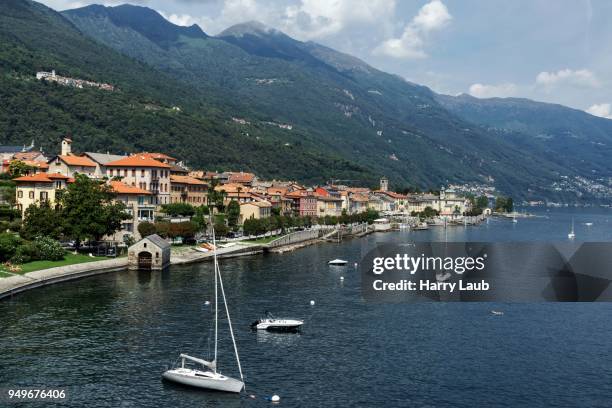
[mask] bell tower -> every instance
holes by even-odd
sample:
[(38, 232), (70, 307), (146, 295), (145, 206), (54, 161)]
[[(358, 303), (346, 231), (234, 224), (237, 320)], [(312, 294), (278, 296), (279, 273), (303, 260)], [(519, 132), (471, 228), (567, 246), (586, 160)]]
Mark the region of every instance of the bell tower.
[(62, 156), (66, 156), (71, 154), (71, 145), (72, 141), (70, 138), (66, 137), (62, 139), (61, 146), (61, 154)]
[(388, 180), (387, 178), (383, 176), (380, 180), (380, 190), (384, 192), (387, 192), (388, 190)]

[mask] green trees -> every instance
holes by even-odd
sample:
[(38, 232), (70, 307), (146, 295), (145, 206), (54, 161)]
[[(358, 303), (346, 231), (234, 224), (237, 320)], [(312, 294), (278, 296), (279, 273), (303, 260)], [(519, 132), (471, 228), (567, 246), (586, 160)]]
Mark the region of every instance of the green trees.
[(423, 211), (419, 212), (414, 211), (410, 214), (413, 216), (418, 216), (422, 221), (439, 215), (439, 211), (432, 208), (433, 207), (427, 206)]
[(237, 226), (240, 214), (240, 204), (235, 200), (231, 200), (227, 207), (226, 211), (228, 223), (229, 227), (235, 227)]
[(155, 234), (157, 230), (154, 224), (150, 222), (145, 221), (138, 224), (138, 231), (141, 236), (142, 237), (146, 237), (150, 235)]
[(12, 160), (9, 165), (9, 169), (8, 170), (11, 175), (13, 178), (20, 177), (27, 174), (36, 169), (32, 166), (28, 165), (22, 161), (20, 160)]
[(121, 221), (130, 218), (126, 211), (125, 203), (112, 201), (115, 195), (109, 186), (88, 178), (84, 175), (77, 175), (75, 182), (68, 185), (67, 190), (60, 199), (60, 214), (63, 226), (63, 234), (67, 237), (75, 240), (77, 248), (83, 240), (89, 239), (100, 240), (103, 236), (112, 234), (121, 228)]
[(172, 203), (168, 204), (163, 204), (161, 207), (161, 212), (171, 216), (180, 216), (189, 217), (193, 216), (196, 212), (195, 208), (191, 204), (187, 203)]
[(495, 211), (509, 213), (513, 211), (513, 201), (512, 197), (498, 196), (495, 201)]
[(57, 212), (46, 200), (37, 205), (35, 204), (31, 205), (26, 209), (21, 230), (21, 235), (27, 239), (32, 239), (37, 236), (42, 235), (50, 237), (55, 239), (59, 239), (62, 233), (62, 221)]

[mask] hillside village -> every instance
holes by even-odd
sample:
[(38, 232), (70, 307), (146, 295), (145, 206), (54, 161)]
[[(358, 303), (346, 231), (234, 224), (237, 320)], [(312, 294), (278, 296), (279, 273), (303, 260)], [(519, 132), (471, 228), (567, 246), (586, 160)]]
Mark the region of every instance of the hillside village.
[(75, 152), (72, 147), (73, 141), (68, 137), (61, 139), (60, 154), (48, 155), (36, 150), (33, 143), (29, 146), (1, 146), (2, 173), (8, 173), (16, 164), (20, 164), (26, 169), (25, 173), (12, 179), (16, 184), (15, 208), (23, 215), (29, 207), (45, 201), (54, 206), (60, 193), (81, 174), (109, 185), (115, 194), (115, 200), (123, 202), (130, 217), (122, 222), (121, 230), (106, 239), (117, 242), (140, 238), (139, 225), (145, 222), (151, 223), (163, 215), (163, 208), (173, 204), (183, 203), (196, 208), (216, 205), (211, 202), (211, 191), (223, 200), (223, 207), (235, 201), (239, 207), (238, 225), (250, 219), (267, 219), (273, 214), (297, 217), (308, 217), (313, 220), (336, 220), (343, 215), (353, 215), (371, 211), (385, 215), (413, 215), (429, 210), (431, 214), (452, 218), (460, 217), (470, 211), (470, 200), (456, 193), (453, 189), (441, 190), (439, 194), (425, 193), (404, 195), (390, 190), (388, 180), (382, 176), (378, 189), (342, 185), (331, 182), (325, 185), (305, 186), (293, 181), (263, 180), (252, 173), (239, 171), (216, 172), (186, 168), (179, 159), (163, 153), (143, 152), (127, 155), (93, 152)]

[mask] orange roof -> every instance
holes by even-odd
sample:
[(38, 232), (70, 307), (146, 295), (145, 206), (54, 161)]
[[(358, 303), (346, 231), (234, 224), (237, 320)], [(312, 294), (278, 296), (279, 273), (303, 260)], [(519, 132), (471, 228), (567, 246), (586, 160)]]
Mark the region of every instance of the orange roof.
[(217, 191), (224, 191), (228, 193), (232, 193), (237, 192), (239, 188), (241, 193), (245, 193), (250, 191), (250, 189), (241, 184), (235, 183), (227, 183), (229, 184), (220, 185), (216, 186), (215, 189)]
[(135, 186), (131, 186), (119, 181), (114, 180), (109, 183), (113, 190), (115, 192), (119, 194), (130, 194), (147, 195), (151, 195), (152, 193), (146, 190), (139, 188)]
[(195, 185), (206, 185), (206, 183), (193, 177), (187, 176), (175, 175), (171, 175), (170, 178), (171, 182), (176, 183)]
[(271, 187), (267, 189), (267, 194), (272, 195), (282, 195), (286, 194), (288, 190), (287, 188), (277, 187)]
[(42, 155), (42, 153), (37, 151), (32, 151), (28, 152), (19, 152), (14, 154), (13, 159), (20, 160), (32, 160), (37, 157)]
[(73, 166), (92, 167), (96, 167), (96, 163), (87, 157), (71, 155), (59, 155), (58, 157), (68, 165)]
[(367, 196), (360, 194), (355, 194), (350, 197), (351, 202), (352, 201), (359, 202), (368, 202), (369, 200)]
[(253, 181), (255, 177), (256, 176), (252, 173), (238, 172), (230, 172), (229, 175), (228, 182), (231, 183), (248, 183)]
[(152, 158), (158, 160), (169, 160), (176, 161), (177, 159), (167, 155), (163, 153), (162, 153), (145, 152), (137, 154), (145, 157)]
[(37, 173), (39, 174), (30, 175), (19, 177), (14, 179), (14, 181), (21, 182), (40, 182), (51, 183), (55, 180), (65, 180), (68, 182), (73, 182), (74, 179), (64, 175), (57, 173), (45, 174), (47, 173)]
[(141, 154), (137, 154), (125, 158), (110, 162), (105, 165), (107, 167), (151, 167), (166, 168), (170, 168), (171, 166), (150, 157), (147, 157)]

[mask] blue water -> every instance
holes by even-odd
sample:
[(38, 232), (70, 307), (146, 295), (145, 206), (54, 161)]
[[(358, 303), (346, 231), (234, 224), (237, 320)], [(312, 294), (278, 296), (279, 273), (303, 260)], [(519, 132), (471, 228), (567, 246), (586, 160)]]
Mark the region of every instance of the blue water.
[[(208, 357), (212, 312), (203, 302), (212, 298), (212, 266), (208, 264), (172, 268), (162, 273), (122, 272), (89, 278), (30, 291), (0, 304), (0, 387), (28, 387), (65, 388), (69, 397), (62, 406), (121, 407), (196, 407), (271, 406), (265, 397), (277, 393), (284, 407), (612, 407), (612, 304), (537, 303), (533, 304), (439, 303), (397, 304), (369, 304), (360, 299), (360, 276), (352, 264), (379, 241), (444, 239), (443, 228), (427, 231), (378, 234), (337, 244), (323, 244), (280, 255), (263, 255), (223, 261), (221, 265), (246, 378), (247, 393), (239, 396), (193, 390), (162, 382), (160, 376), (181, 351)], [(448, 240), (565, 240), (574, 217), (578, 239), (589, 241), (612, 241), (610, 223), (612, 211), (577, 212), (556, 209), (542, 218), (521, 219), (516, 225), (506, 220), (491, 220), (487, 226), (449, 228), (446, 233)], [(302, 334), (252, 333), (247, 325), (266, 310), (307, 320)], [(224, 321), (219, 366), (225, 374), (238, 375)], [(329, 268), (326, 261), (340, 257), (352, 261), (347, 268)], [(504, 310), (504, 316), (491, 316), (492, 308)], [(36, 402), (19, 406), (47, 406)], [(594, 222), (590, 228), (582, 222)]]

